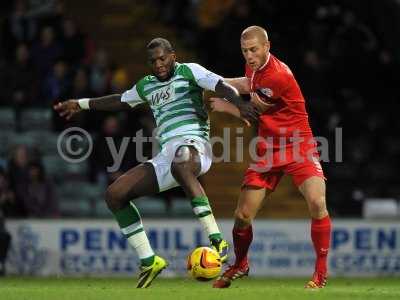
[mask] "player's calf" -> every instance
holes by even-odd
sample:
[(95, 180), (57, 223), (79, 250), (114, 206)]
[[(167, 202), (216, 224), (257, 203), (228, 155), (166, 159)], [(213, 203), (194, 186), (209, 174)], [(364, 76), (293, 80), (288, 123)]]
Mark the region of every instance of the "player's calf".
[(201, 170), (201, 163), (199, 154), (195, 147), (183, 145), (178, 148), (171, 166), (171, 173), (176, 180), (182, 187), (186, 193), (187, 197), (191, 199), (191, 205), (194, 213), (197, 217), (202, 225), (210, 240), (211, 247), (219, 253), (222, 262), (226, 262), (228, 258), (228, 243), (224, 240), (213, 215), (209, 201), (197, 177)]

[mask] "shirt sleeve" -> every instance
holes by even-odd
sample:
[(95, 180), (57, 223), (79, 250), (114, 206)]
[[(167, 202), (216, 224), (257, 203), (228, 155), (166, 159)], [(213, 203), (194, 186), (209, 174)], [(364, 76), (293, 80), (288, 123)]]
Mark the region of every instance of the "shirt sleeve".
[(203, 67), (198, 64), (194, 63), (188, 63), (187, 65), (190, 69), (193, 75), (194, 79), (197, 84), (197, 85), (206, 90), (215, 91), (215, 88), (217, 84), (220, 80), (223, 80), (223, 77), (212, 72)]
[(134, 85), (131, 89), (124, 92), (121, 97), (121, 102), (125, 102), (129, 104), (131, 107), (135, 107), (137, 105), (145, 102), (145, 100), (140, 96), (138, 92), (137, 85)]

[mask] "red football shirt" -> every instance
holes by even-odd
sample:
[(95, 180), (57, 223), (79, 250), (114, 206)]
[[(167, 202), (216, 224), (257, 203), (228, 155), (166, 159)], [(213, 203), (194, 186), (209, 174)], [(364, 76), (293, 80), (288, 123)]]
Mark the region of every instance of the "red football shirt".
[[(259, 128), (258, 133), (260, 137), (271, 139), (266, 143), (259, 143), (258, 148), (270, 147), (279, 148), (279, 139), (286, 139), (286, 145), (290, 146), (290, 137), (297, 135), (303, 138), (312, 137), (312, 132), (309, 125), (308, 116), (305, 106), (305, 101), (299, 86), (288, 66), (271, 54), (269, 54), (266, 64), (256, 71), (254, 71), (246, 64), (246, 77), (250, 79), (251, 87), (251, 91), (257, 93), (262, 100), (274, 103), (276, 105), (262, 114), (259, 119)], [(273, 137), (273, 144), (269, 143)]]

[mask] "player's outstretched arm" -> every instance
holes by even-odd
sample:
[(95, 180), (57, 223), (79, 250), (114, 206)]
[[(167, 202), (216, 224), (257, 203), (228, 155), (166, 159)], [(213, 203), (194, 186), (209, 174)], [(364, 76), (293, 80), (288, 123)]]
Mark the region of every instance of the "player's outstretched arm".
[(84, 110), (112, 111), (118, 111), (131, 109), (131, 106), (125, 102), (121, 102), (121, 94), (114, 94), (106, 96), (95, 98), (75, 99), (71, 99), (66, 101), (57, 103), (53, 107), (58, 113), (62, 117), (66, 118), (68, 120), (78, 113)]
[(240, 94), (249, 94), (250, 92), (250, 83), (248, 78), (246, 77), (240, 77), (236, 78), (224, 78), (224, 81), (236, 88)]
[(226, 99), (235, 105), (238, 109), (240, 113), (240, 117), (247, 120), (252, 121), (257, 121), (260, 114), (256, 106), (254, 106), (251, 102), (247, 102), (243, 100), (239, 93), (237, 89), (223, 80), (219, 80), (215, 88), (215, 92), (221, 97)]

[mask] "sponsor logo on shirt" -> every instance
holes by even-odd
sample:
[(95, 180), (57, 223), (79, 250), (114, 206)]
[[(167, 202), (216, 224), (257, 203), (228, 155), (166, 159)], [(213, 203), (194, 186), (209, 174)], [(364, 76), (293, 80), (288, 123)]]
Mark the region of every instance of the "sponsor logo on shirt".
[(174, 88), (172, 84), (170, 84), (162, 88), (158, 89), (151, 94), (149, 96), (151, 104), (151, 105), (156, 106), (162, 105), (166, 103), (171, 101), (174, 97)]

